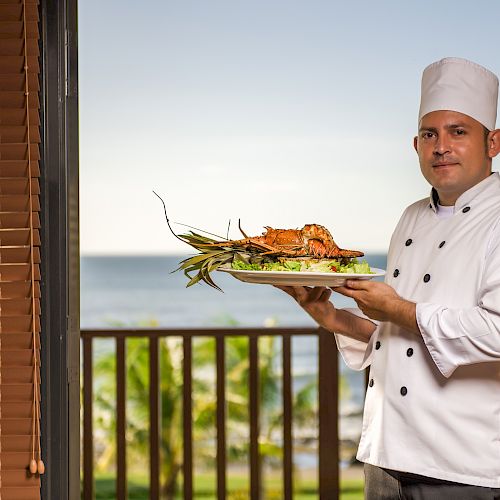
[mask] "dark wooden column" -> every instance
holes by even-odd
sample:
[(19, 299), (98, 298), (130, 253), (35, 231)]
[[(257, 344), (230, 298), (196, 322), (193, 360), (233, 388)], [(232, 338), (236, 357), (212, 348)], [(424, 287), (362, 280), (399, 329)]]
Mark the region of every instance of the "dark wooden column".
[(339, 451), (338, 428), (338, 354), (335, 339), (333, 334), (324, 330), (320, 329), (319, 334), (319, 443), (319, 480), (320, 500), (334, 500), (339, 498)]
[(80, 330), (79, 317), (79, 198), (78, 139), (77, 0), (40, 0), (41, 18), (41, 108), (42, 128), (41, 156), (42, 172), (41, 222), (42, 256), (42, 341), (41, 387), (42, 405), (42, 451), (47, 472), (42, 477), (42, 499), (72, 500), (80, 497)]

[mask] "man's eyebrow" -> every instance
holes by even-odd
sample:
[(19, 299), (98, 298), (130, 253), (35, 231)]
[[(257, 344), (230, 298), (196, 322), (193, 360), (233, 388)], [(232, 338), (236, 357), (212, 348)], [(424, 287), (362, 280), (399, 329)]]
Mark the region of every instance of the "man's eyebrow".
[[(469, 127), (471, 126), (464, 122), (458, 122), (456, 123), (448, 124), (444, 126), (445, 129), (452, 130), (459, 128), (471, 128)], [(434, 127), (420, 127), (419, 129), (419, 133), (423, 132), (424, 131), (428, 132), (437, 133), (438, 129)]]
[(420, 127), (419, 129), (419, 133), (426, 131), (426, 132), (430, 132), (437, 133), (437, 129), (433, 127)]
[(458, 123), (446, 125), (445, 128), (449, 129), (464, 128), (471, 128), (469, 127), (471, 126), (464, 122), (458, 122)]

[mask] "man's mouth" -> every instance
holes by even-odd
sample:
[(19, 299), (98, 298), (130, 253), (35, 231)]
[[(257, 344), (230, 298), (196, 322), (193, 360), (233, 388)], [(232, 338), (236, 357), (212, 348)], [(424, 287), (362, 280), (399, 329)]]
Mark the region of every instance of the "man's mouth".
[(459, 164), (456, 162), (437, 162), (432, 164), (433, 167), (442, 167), (453, 166)]

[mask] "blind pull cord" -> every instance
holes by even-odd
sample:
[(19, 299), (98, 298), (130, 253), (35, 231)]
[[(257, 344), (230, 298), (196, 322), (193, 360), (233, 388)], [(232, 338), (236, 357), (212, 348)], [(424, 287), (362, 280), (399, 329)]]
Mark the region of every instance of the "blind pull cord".
[(29, 93), (28, 67), (27, 36), (26, 0), (23, 1), (24, 54), (25, 92), (27, 136), (28, 176), (29, 180), (28, 187), (29, 192), (30, 228), (30, 244), (31, 278), (32, 316), (33, 352), (33, 410), (32, 433), (32, 441), (31, 460), (29, 465), (29, 469), (32, 474), (43, 474), (45, 471), (45, 467), (41, 457), (40, 429), (40, 407), (39, 384), (39, 371), (37, 355), (36, 316), (35, 285), (34, 248), (33, 200), (32, 195), (31, 143), (30, 132)]

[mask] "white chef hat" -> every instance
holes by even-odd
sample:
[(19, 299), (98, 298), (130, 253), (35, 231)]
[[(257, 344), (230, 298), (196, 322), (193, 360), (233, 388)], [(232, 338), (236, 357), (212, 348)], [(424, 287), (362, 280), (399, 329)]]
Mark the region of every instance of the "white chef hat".
[(428, 66), (423, 72), (421, 88), (421, 100), (418, 121), (426, 114), (433, 111), (442, 110), (456, 111), (467, 115), (478, 121), (490, 130), (495, 130), (499, 82), (497, 76), (485, 68), (473, 62), (459, 58), (445, 58)]

